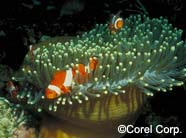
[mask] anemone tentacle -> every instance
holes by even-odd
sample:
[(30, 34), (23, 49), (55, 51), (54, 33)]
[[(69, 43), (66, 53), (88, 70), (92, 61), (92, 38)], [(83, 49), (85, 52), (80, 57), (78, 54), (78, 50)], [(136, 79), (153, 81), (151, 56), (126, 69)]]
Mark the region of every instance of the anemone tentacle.
[(67, 70), (80, 63), (87, 65), (90, 58), (94, 56), (98, 57), (99, 64), (98, 67), (92, 75), (90, 80), (83, 84), (79, 84), (78, 82), (74, 82), (72, 92), (68, 95), (63, 95), (54, 101), (54, 107), (61, 102), (62, 105), (69, 104), (73, 104), (74, 101), (81, 103), (87, 100), (91, 97), (99, 97), (106, 94), (114, 94), (125, 93), (123, 88), (130, 85), (138, 86), (142, 91), (148, 95), (153, 95), (154, 92), (159, 91), (166, 91), (170, 89), (174, 86), (178, 86), (183, 85), (186, 78), (186, 42), (182, 41), (181, 37), (182, 35), (182, 30), (175, 28), (170, 24), (169, 25), (168, 20), (161, 17), (158, 19), (150, 19), (149, 17), (137, 15), (138, 16), (131, 16), (125, 20), (125, 26), (115, 34), (111, 34), (107, 24), (96, 25), (95, 28), (88, 32), (85, 32), (82, 36), (78, 36), (72, 40), (60, 44), (60, 42), (41, 46), (35, 50), (34, 61), (31, 62), (29, 54), (26, 57), (22, 70), (26, 81), (34, 86), (34, 90), (38, 92), (35, 94), (28, 92), (32, 90), (22, 90), (25, 92), (20, 92), (19, 97), (23, 98), (26, 94), (29, 98), (28, 103), (32, 104), (44, 99), (42, 92), (47, 87), (55, 72), (61, 70)]

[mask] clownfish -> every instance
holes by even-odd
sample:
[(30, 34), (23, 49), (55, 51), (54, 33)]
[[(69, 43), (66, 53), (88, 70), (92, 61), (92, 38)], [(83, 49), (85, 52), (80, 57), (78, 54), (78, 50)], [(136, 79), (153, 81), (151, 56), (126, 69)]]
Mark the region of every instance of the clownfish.
[(98, 63), (98, 59), (97, 57), (94, 57), (90, 58), (88, 65), (85, 66), (84, 64), (78, 64), (74, 67), (70, 68), (71, 69), (59, 71), (54, 74), (53, 78), (48, 86), (45, 90), (45, 97), (48, 99), (54, 99), (60, 96), (61, 95), (65, 94), (69, 94), (71, 92), (72, 86), (74, 81), (79, 82), (77, 83), (82, 84), (88, 81), (91, 75), (91, 73), (95, 73), (94, 72), (97, 67)]
[(8, 81), (6, 84), (6, 89), (10, 94), (11, 96), (15, 98), (16, 97), (18, 92), (18, 88), (12, 81)]
[(38, 48), (36, 46), (30, 45), (29, 48), (29, 50), (32, 62), (34, 59), (34, 57), (36, 53), (36, 51), (34, 51)]
[(123, 27), (124, 23), (123, 17), (122, 19), (120, 16), (120, 12), (122, 11), (120, 11), (115, 15), (113, 15), (109, 24), (110, 33), (113, 34), (114, 34)]

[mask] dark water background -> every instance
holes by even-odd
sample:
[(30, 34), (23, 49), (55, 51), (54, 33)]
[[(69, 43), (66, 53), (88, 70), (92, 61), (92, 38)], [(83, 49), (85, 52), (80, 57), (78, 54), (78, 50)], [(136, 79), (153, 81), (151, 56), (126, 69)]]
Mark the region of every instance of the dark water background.
[[(162, 16), (166, 18), (176, 27), (184, 30), (183, 35), (184, 40), (186, 36), (186, 6), (183, 0), (111, 0), (39, 0), (2, 0), (0, 3), (0, 63), (8, 65), (14, 70), (18, 70), (28, 50), (28, 45), (39, 42), (48, 37), (68, 35), (76, 35), (89, 30), (93, 28), (96, 23), (105, 23), (109, 21), (111, 14), (115, 14), (120, 10), (122, 11), (121, 15), (124, 19), (129, 16), (135, 14), (145, 14), (152, 18)], [(172, 92), (170, 93), (159, 94), (155, 95), (145, 111), (136, 122), (136, 126), (144, 126), (149, 124), (149, 122), (153, 123), (159, 121), (168, 126), (178, 126), (184, 131), (186, 113), (184, 114), (186, 102), (186, 91), (183, 86), (180, 88), (174, 88)], [(142, 134), (140, 135), (127, 135), (126, 138), (136, 137), (149, 138), (173, 138), (173, 136), (167, 135), (146, 135)], [(174, 138), (184, 138), (183, 135), (178, 135)]]

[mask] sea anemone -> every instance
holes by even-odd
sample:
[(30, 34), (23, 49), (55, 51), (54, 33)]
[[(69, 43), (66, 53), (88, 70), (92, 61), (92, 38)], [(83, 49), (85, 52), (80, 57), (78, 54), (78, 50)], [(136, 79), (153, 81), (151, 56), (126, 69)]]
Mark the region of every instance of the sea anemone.
[[(173, 88), (171, 87), (183, 85), (186, 78), (186, 43), (181, 39), (182, 31), (169, 24), (167, 19), (160, 18), (158, 19), (149, 19), (149, 17), (137, 15), (138, 16), (131, 16), (125, 20), (124, 27), (116, 32), (115, 34), (111, 34), (107, 24), (96, 25), (95, 28), (88, 32), (86, 32), (81, 36), (74, 37), (70, 40), (65, 40), (63, 36), (59, 42), (54, 42), (38, 44), (36, 49), (32, 52), (28, 53), (24, 61), (21, 71), (13, 79), (21, 81), (17, 98), (27, 102), (28, 105), (40, 111), (44, 110), (61, 119), (65, 127), (61, 127), (65, 133), (82, 137), (96, 137), (89, 131), (93, 131), (97, 138), (98, 132), (104, 132), (104, 136), (106, 135), (112, 137), (118, 135), (116, 126), (122, 123), (130, 124), (133, 117), (133, 123), (142, 104), (146, 98), (145, 94), (152, 97), (157, 91), (165, 92)], [(89, 59), (94, 56), (98, 57), (99, 64), (94, 73), (90, 76), (89, 80), (82, 84), (75, 81), (70, 94), (65, 94), (53, 100), (45, 98), (44, 93), (45, 89), (49, 84), (55, 72), (61, 70), (67, 70), (80, 63), (88, 65)], [(105, 125), (110, 129), (104, 129)], [(71, 125), (65, 123), (69, 121)], [(73, 125), (78, 127), (74, 129)], [(109, 131), (112, 129), (116, 132)], [(79, 131), (83, 131), (80, 135)], [(79, 126), (82, 130), (78, 129)]]

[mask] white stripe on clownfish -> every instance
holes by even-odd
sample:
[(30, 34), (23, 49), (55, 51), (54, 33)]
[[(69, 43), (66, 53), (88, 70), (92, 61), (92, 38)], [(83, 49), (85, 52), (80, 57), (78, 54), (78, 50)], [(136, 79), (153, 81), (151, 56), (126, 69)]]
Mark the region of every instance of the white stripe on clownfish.
[(97, 57), (93, 57), (91, 58), (90, 59), (88, 65), (78, 64), (74, 67), (69, 69), (70, 70), (63, 71), (63, 70), (58, 72), (54, 74), (53, 78), (48, 86), (45, 91), (45, 97), (47, 97), (49, 99), (53, 99), (58, 97), (62, 94), (67, 94), (71, 92), (73, 81), (76, 81), (81, 84), (81, 83), (85, 83), (88, 79), (90, 73), (96, 69), (98, 62), (98, 61)]
[(90, 69), (89, 62), (87, 66), (85, 66), (85, 71), (88, 73), (90, 73)]
[(50, 89), (54, 91), (55, 91), (58, 96), (61, 95), (62, 92), (60, 88), (54, 85), (50, 85), (49, 83), (48, 88)]
[(72, 69), (70, 69), (66, 71), (66, 73), (65, 80), (63, 85), (66, 86), (71, 86), (73, 80), (73, 76)]
[[(117, 18), (116, 19), (114, 25), (115, 29), (117, 29), (117, 30), (122, 28), (123, 24), (123, 19), (119, 17)], [(122, 25), (118, 25), (119, 22), (122, 22), (120, 24)]]

